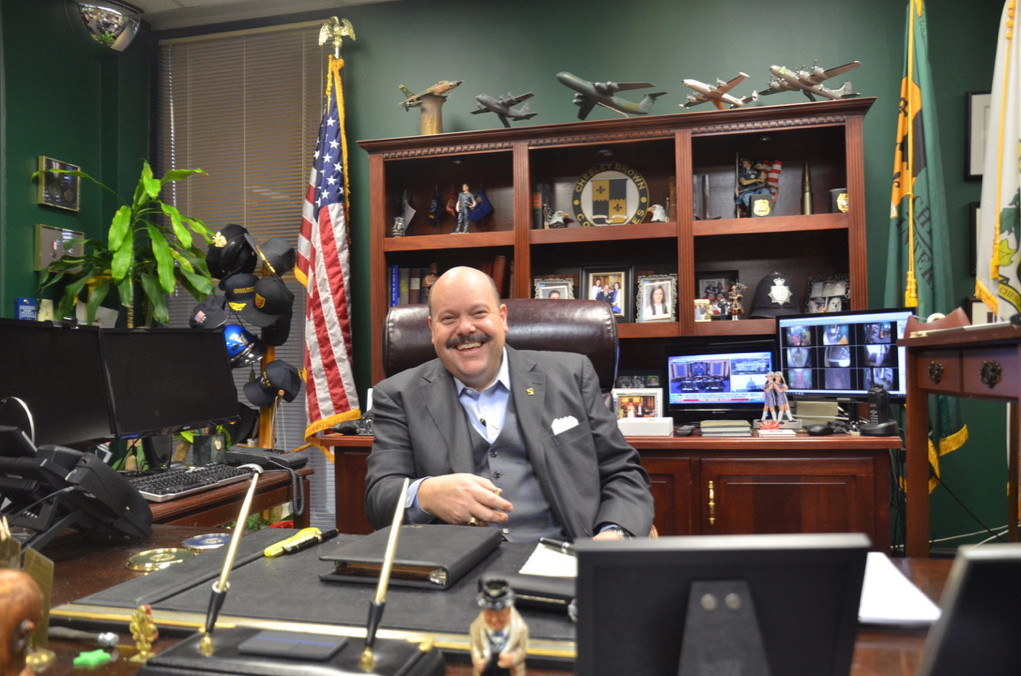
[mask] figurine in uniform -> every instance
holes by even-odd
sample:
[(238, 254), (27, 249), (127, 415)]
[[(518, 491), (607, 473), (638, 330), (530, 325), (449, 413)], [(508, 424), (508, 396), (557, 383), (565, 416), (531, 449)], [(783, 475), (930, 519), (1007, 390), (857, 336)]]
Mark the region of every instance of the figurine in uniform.
[(461, 193), (458, 195), (456, 204), (457, 220), (457, 226), (454, 232), (455, 234), (468, 232), (469, 220), (469, 211), (477, 206), (474, 196), (470, 191), (468, 184), (463, 184)]
[(525, 660), (527, 647), (528, 629), (514, 605), (514, 594), (507, 582), (498, 578), (479, 582), (478, 604), (483, 610), (470, 626), (470, 646), (473, 668), (473, 676), (526, 676)]
[(37, 584), (32, 577), (20, 570), (0, 569), (0, 619), (0, 676), (32, 676), (32, 670), (25, 664), (30, 639), (42, 617), (42, 594)]
[(752, 197), (756, 195), (770, 195), (771, 193), (766, 181), (766, 173), (759, 163), (754, 164), (749, 158), (741, 158), (738, 173), (738, 194), (735, 203), (744, 208), (745, 214), (751, 214)]
[(778, 371), (773, 374), (773, 385), (774, 399), (777, 409), (775, 418), (778, 422), (782, 420), (786, 412), (787, 420), (794, 421), (787, 399), (786, 391), (789, 389), (785, 382), (782, 372)]

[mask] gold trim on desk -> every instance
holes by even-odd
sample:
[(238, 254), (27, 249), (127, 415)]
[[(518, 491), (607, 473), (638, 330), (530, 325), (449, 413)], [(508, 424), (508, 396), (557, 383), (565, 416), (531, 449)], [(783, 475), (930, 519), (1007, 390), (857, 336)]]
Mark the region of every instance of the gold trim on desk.
[[(220, 615), (217, 620), (218, 629), (244, 627), (267, 630), (305, 632), (350, 637), (365, 637), (365, 627), (252, 618), (228, 615)], [(124, 625), (130, 622), (134, 609), (109, 607), (84, 604), (65, 604), (52, 609), (50, 613), (51, 620), (58, 618), (77, 623), (88, 622)], [(401, 640), (416, 643), (431, 639), (437, 648), (470, 653), (469, 635), (438, 633), (379, 628), (377, 638)], [(152, 608), (152, 619), (158, 627), (200, 631), (204, 628), (205, 614), (174, 611), (163, 611)], [(529, 656), (574, 660), (576, 655), (575, 643), (571, 641), (556, 641), (529, 637), (527, 652)]]

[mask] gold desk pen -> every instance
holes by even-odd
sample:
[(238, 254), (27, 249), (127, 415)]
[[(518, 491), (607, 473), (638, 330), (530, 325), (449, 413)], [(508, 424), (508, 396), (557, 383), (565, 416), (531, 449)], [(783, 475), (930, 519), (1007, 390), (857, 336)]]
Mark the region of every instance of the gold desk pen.
[(376, 666), (372, 648), (385, 605), (385, 598), (391, 571), (395, 557), (400, 528), (403, 520), (410, 479), (405, 477), (402, 487), (387, 544), (374, 600), (370, 602), (365, 647), (360, 660), (360, 666), (366, 672), (372, 672)]
[(222, 570), (218, 580), (214, 581), (206, 618), (204, 632), (199, 644), (199, 651), (203, 656), (210, 657), (214, 654), (214, 648), (211, 636), (217, 617), (225, 599), (229, 586), (229, 578), (252, 503), (258, 479), (263, 470), (260, 466), (252, 464), (240, 465), (253, 469), (252, 479), (241, 508), (227, 552)]

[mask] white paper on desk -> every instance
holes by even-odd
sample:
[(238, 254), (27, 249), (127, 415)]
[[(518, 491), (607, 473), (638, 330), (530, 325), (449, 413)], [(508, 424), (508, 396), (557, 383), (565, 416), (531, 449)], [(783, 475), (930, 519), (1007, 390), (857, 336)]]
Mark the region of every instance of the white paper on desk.
[(869, 552), (867, 560), (859, 611), (859, 622), (863, 624), (896, 625), (930, 625), (940, 617), (941, 609), (902, 574), (888, 557), (883, 552)]
[(520, 570), (519, 574), (524, 574), (563, 577), (577, 577), (577, 557), (556, 551), (540, 544), (536, 548)]

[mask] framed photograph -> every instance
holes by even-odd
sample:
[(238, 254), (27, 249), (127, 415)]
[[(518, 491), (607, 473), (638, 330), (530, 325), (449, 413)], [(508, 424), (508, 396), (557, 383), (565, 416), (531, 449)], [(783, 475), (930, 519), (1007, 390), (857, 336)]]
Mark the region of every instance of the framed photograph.
[(659, 388), (616, 388), (610, 391), (613, 401), (613, 409), (617, 418), (643, 418), (662, 417), (662, 408), (663, 390)]
[(626, 322), (632, 321), (633, 313), (633, 301), (635, 294), (632, 282), (632, 268), (627, 265), (608, 265), (602, 266), (582, 267), (581, 272), (581, 287), (585, 298), (603, 301), (610, 304), (613, 314), (619, 321)]
[(966, 112), (967, 126), (965, 134), (966, 143), (965, 156), (965, 180), (973, 180), (982, 178), (988, 128), (989, 110), (991, 99), (991, 92), (966, 92), (966, 99), (967, 105)]
[(845, 273), (825, 278), (809, 278), (806, 287), (806, 295), (804, 313), (815, 313), (838, 312), (850, 309), (850, 292), (849, 275)]
[(625, 388), (656, 388), (660, 387), (660, 375), (658, 372), (646, 371), (628, 371), (630, 372), (619, 373), (615, 381), (614, 387), (617, 389)]
[(729, 290), (731, 285), (738, 281), (738, 273), (735, 269), (726, 271), (718, 271), (696, 272), (696, 298), (703, 298), (709, 301), (708, 311), (711, 317), (719, 318), (721, 316), (720, 302), (728, 299)]
[(637, 283), (636, 309), (635, 318), (636, 322), (652, 322), (677, 321), (677, 274), (666, 274), (664, 275), (647, 275), (637, 277)]
[(539, 299), (573, 299), (574, 280), (572, 278), (556, 277), (537, 277), (533, 280), (534, 284), (534, 298)]
[(980, 202), (973, 202), (969, 204), (969, 257), (970, 273), (973, 278), (977, 275), (977, 257), (976, 240), (980, 215)]
[(79, 212), (80, 178), (72, 175), (52, 173), (48, 170), (56, 169), (67, 171), (79, 171), (80, 167), (44, 156), (38, 156), (38, 170), (44, 173), (39, 176), (37, 198), (39, 204)]

